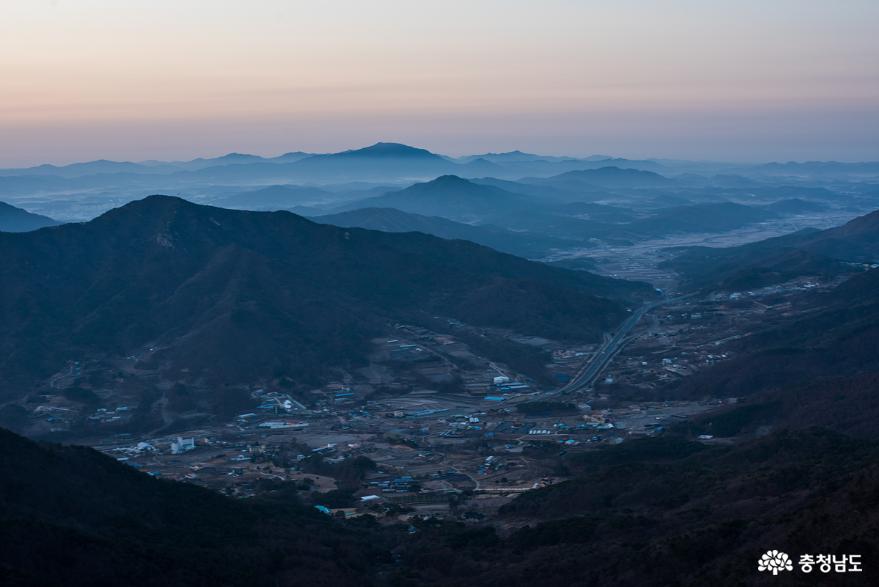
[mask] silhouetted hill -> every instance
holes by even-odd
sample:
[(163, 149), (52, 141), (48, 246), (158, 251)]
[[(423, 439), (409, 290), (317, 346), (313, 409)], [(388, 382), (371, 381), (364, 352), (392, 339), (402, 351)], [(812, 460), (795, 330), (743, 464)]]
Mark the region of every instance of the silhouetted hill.
[(46, 164), (28, 168), (2, 170), (1, 175), (39, 176), (52, 176), (70, 178), (100, 174), (150, 173), (156, 171), (147, 166), (139, 163), (102, 160), (74, 163), (66, 165), (58, 165)]
[[(815, 429), (794, 433), (779, 433), (738, 445), (709, 447), (677, 437), (637, 440), (559, 460), (577, 476), (572, 480), (524, 494), (502, 510), (508, 532), (449, 525), (417, 534), (400, 564), (419, 569), (419, 584), (460, 586), (485, 583), (501, 585), (632, 585), (755, 585), (773, 577), (762, 577), (755, 567), (759, 556), (770, 548), (793, 554), (795, 566), (799, 554), (857, 552), (866, 560), (879, 554), (874, 537), (879, 529), (875, 506), (879, 480), (876, 443), (856, 441), (838, 434)], [(863, 585), (868, 571), (864, 565), (862, 574), (840, 575), (839, 585)]]
[(0, 201), (0, 231), (7, 232), (26, 232), (49, 226), (54, 226), (59, 223), (48, 217), (32, 213)]
[(182, 169), (191, 170), (195, 171), (215, 167), (235, 165), (247, 165), (257, 163), (263, 163), (269, 160), (259, 156), (250, 154), (234, 153), (229, 153), (221, 156), (208, 158), (198, 158), (188, 161), (173, 163), (160, 163), (160, 165), (173, 165)]
[(517, 150), (497, 153), (492, 152), (461, 157), (460, 160), (465, 161), (471, 161), (475, 159), (485, 159), (495, 163), (513, 163), (532, 162), (537, 161), (541, 162), (580, 161), (587, 161), (588, 159), (579, 160), (573, 157), (543, 155), (524, 152)]
[(345, 208), (350, 209), (368, 207), (394, 208), (407, 212), (430, 216), (437, 216), (459, 220), (479, 220), (506, 212), (534, 207), (534, 200), (524, 195), (510, 192), (493, 186), (481, 185), (453, 175), (445, 175), (428, 182), (415, 184), (404, 189), (353, 203)]
[(879, 270), (875, 269), (855, 275), (828, 293), (817, 293), (800, 301), (799, 317), (772, 324), (737, 343), (730, 343), (736, 357), (681, 381), (673, 392), (688, 397), (708, 396), (745, 398), (721, 418), (712, 418), (711, 434), (730, 435), (755, 431), (761, 426), (804, 428), (813, 425), (819, 425), (850, 434), (879, 438), (879, 356), (874, 350), (879, 347)]
[(829, 277), (851, 269), (844, 264), (850, 262), (867, 263), (879, 260), (879, 211), (855, 219), (842, 226), (822, 231), (804, 230), (793, 234), (736, 247), (722, 248), (693, 247), (665, 264), (680, 273), (688, 287), (719, 289), (753, 289), (804, 275)]
[(209, 161), (216, 164), (229, 164), (248, 163), (262, 161), (262, 157), (256, 155), (232, 152), (212, 159), (206, 159), (201, 161)]
[(301, 151), (293, 151), (282, 154), (276, 157), (271, 158), (272, 161), (279, 162), (294, 162), (305, 158), (313, 155), (313, 153), (309, 153)]
[(20, 234), (0, 234), (0, 278), (5, 286), (0, 291), (0, 375), (6, 395), (20, 392), (35, 378), (55, 372), (70, 358), (125, 356), (147, 345), (158, 347), (156, 360), (163, 372), (216, 381), (242, 382), (285, 374), (299, 381), (314, 381), (330, 369), (362, 362), (369, 338), (386, 329), (389, 322), (444, 315), (477, 325), (509, 328), (526, 333), (564, 338), (594, 339), (624, 316), (622, 304), (609, 298), (653, 295), (650, 286), (548, 267), (463, 241), (449, 241), (418, 233), (396, 234), (317, 224), (288, 212), (245, 212), (196, 205), (177, 198), (154, 196), (117, 208), (88, 223), (61, 226), (54, 230)]
[(573, 246), (575, 242), (530, 233), (516, 232), (489, 225), (470, 225), (434, 216), (426, 216), (404, 212), (393, 208), (363, 208), (336, 214), (313, 217), (315, 221), (343, 227), (357, 227), (388, 232), (420, 232), (448, 239), (459, 239), (471, 241), (504, 252), (524, 257), (532, 258), (544, 256), (554, 249)]
[(456, 172), (467, 177), (475, 177), (494, 174), (501, 174), (505, 173), (505, 168), (487, 159), (481, 158), (476, 158), (462, 165), (460, 170)]
[(615, 188), (634, 188), (663, 187), (673, 183), (670, 179), (654, 172), (635, 169), (628, 169), (612, 166), (606, 166), (595, 169), (575, 170), (547, 178), (532, 178), (526, 181), (530, 183), (543, 184), (565, 189), (577, 189), (594, 187)]
[(445, 159), (425, 149), (418, 148), (398, 143), (379, 142), (368, 147), (344, 151), (337, 153), (322, 155), (314, 155), (309, 159), (368, 159), (368, 160), (389, 158), (394, 159), (406, 159), (417, 160), (442, 161)]
[(800, 247), (813, 253), (850, 261), (869, 262), (879, 260), (879, 210), (854, 219), (842, 226), (824, 231), (804, 239)]
[(312, 155), (290, 165), (289, 170), (296, 177), (337, 180), (341, 178), (387, 178), (436, 176), (461, 166), (429, 151), (396, 143), (386, 143), (380, 142), (368, 147), (329, 154)]

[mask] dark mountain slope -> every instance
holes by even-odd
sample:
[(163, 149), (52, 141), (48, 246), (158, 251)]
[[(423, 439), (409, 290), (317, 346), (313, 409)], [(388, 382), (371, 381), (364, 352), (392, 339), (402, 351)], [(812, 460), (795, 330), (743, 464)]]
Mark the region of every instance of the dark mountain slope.
[(67, 359), (126, 355), (149, 344), (160, 348), (157, 358), (163, 370), (223, 381), (245, 381), (284, 374), (298, 380), (312, 380), (330, 368), (362, 360), (367, 339), (384, 329), (388, 321), (413, 320), (429, 315), (447, 315), (480, 325), (506, 327), (528, 333), (579, 339), (595, 338), (625, 315), (622, 305), (607, 298), (652, 295), (650, 286), (546, 267), (463, 241), (449, 241), (417, 233), (395, 234), (320, 225), (290, 213), (242, 212), (196, 205), (177, 198), (155, 196), (112, 210), (92, 222), (32, 233), (0, 235), (0, 279), (5, 284), (0, 293), (0, 379), (7, 394), (34, 378), (56, 372)]
[(848, 261), (865, 262), (873, 262), (879, 260), (879, 210), (854, 219), (842, 226), (824, 231), (804, 239), (799, 247), (812, 253)]
[(59, 223), (48, 217), (32, 213), (0, 201), (0, 231), (7, 232), (26, 232), (49, 226), (54, 226)]
[(807, 296), (797, 308), (802, 317), (772, 325), (732, 345), (736, 357), (683, 380), (669, 392), (678, 396), (702, 398), (706, 395), (743, 398), (721, 417), (714, 417), (703, 423), (703, 429), (713, 434), (726, 436), (757, 431), (761, 426), (798, 428), (819, 425), (850, 434), (879, 438), (879, 329), (879, 269), (855, 275), (831, 292)]
[(502, 509), (504, 532), (458, 524), (427, 525), (408, 543), (398, 572), (419, 585), (462, 587), (475, 584), (518, 586), (641, 586), (768, 585), (782, 578), (757, 572), (757, 559), (769, 549), (779, 549), (794, 558), (795, 571), (784, 577), (787, 585), (813, 585), (818, 569), (805, 576), (795, 564), (804, 553), (861, 553), (862, 573), (834, 574), (832, 585), (872, 585), (875, 569), (865, 563), (877, 557), (879, 468), (876, 463), (879, 450), (874, 442), (858, 441), (814, 428), (798, 433), (779, 433), (738, 445), (707, 447), (678, 436), (640, 440), (560, 459), (560, 464), (576, 475), (573, 480), (524, 494)]
[(879, 211), (856, 218), (842, 226), (822, 231), (806, 230), (780, 237), (736, 247), (720, 248), (694, 247), (686, 250), (666, 264), (680, 273), (688, 287), (722, 289), (750, 289), (780, 282), (802, 275), (832, 276), (847, 271), (846, 262), (867, 263), (879, 260)]
[(766, 549), (776, 548), (796, 556), (803, 553), (861, 554), (863, 574), (834, 575), (834, 584), (870, 584), (879, 536), (879, 450), (873, 441), (859, 441), (815, 428), (800, 432), (781, 432), (737, 445), (706, 447), (677, 435), (637, 441), (562, 458), (560, 464), (576, 475), (573, 480), (525, 494), (502, 510), (505, 536), (491, 526), (416, 521), (416, 534), (403, 534), (399, 528), (355, 523), (340, 524), (281, 495), (239, 502), (193, 486), (150, 478), (90, 449), (36, 444), (0, 429), (0, 580), (5, 585), (317, 585), (522, 585), (706, 585), (762, 584), (755, 562)]
[(239, 585), (369, 585), (369, 571), (388, 556), (378, 545), (381, 539), (349, 527), (344, 530), (326, 516), (296, 503), (295, 498), (286, 496), (282, 502), (244, 502), (227, 498), (196, 486), (154, 479), (89, 448), (37, 444), (0, 428), (0, 562), (0, 582), (4, 585)]
[(663, 187), (673, 184), (673, 180), (654, 172), (635, 169), (628, 169), (612, 166), (606, 166), (595, 169), (587, 169), (568, 172), (546, 178), (529, 178), (524, 182), (537, 184), (548, 185), (562, 189), (575, 189), (601, 187), (606, 188), (646, 188)]
[(434, 216), (426, 216), (404, 212), (393, 208), (365, 208), (329, 215), (314, 217), (314, 221), (345, 227), (357, 227), (388, 232), (421, 232), (447, 239), (458, 239), (467, 240), (515, 255), (532, 258), (546, 256), (552, 249), (574, 246), (576, 242), (544, 236), (532, 233), (516, 232), (489, 225), (470, 225)]

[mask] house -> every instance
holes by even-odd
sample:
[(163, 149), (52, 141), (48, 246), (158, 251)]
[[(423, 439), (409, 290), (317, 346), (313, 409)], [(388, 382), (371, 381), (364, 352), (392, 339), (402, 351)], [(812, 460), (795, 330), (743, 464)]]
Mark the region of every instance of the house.
[(176, 441), (171, 441), (171, 453), (176, 455), (177, 454), (181, 454), (195, 449), (195, 438), (187, 438), (177, 437)]

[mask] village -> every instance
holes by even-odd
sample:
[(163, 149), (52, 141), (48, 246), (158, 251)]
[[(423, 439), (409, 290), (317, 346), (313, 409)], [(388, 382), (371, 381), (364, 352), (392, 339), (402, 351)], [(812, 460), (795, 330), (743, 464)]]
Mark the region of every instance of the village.
[[(290, 487), (300, 499), (331, 515), (385, 514), (395, 518), (416, 515), (482, 520), (523, 492), (566, 480), (562, 457), (660, 434), (670, 428), (739, 400), (662, 396), (666, 387), (736, 353), (729, 344), (753, 332), (758, 326), (795, 310), (792, 299), (825, 286), (804, 280), (762, 290), (669, 298), (644, 312), (616, 346), (607, 338), (600, 344), (572, 346), (546, 339), (474, 328), (454, 320), (437, 318), (433, 328), (395, 323), (387, 336), (374, 339), (370, 364), (302, 394), (278, 385), (251, 386), (244, 408), (220, 423), (216, 418), (184, 417), (155, 432), (125, 429), (139, 418), (136, 397), (124, 402), (126, 387), (135, 390), (138, 377), (119, 377), (113, 394), (104, 399), (100, 389), (82, 388), (75, 393), (45, 394), (29, 415), (37, 425), (62, 429), (76, 417), (87, 425), (81, 441), (151, 476), (195, 483), (242, 499)], [(533, 348), (548, 361), (543, 375), (517, 371), (476, 351), (479, 336), (487, 334)], [(69, 381), (93, 379), (88, 362), (71, 362), (49, 383), (63, 388)], [(604, 353), (603, 362), (588, 380), (579, 379)], [(175, 387), (167, 390), (163, 409), (170, 410)], [(138, 374), (130, 359), (119, 373)], [(700, 434), (698, 440), (709, 443), (727, 441)]]

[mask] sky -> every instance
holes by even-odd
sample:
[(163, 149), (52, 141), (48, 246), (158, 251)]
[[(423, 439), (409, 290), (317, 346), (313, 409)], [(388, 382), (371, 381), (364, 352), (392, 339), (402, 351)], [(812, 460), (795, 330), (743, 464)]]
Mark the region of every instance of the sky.
[(0, 0), (0, 167), (108, 158), (117, 160), (180, 159), (237, 152), (271, 155), (296, 150), (324, 152), (368, 145), (380, 140), (403, 142), (451, 155), (517, 149), (553, 154), (705, 159), (742, 161), (838, 159), (878, 160), (879, 148), (879, 3), (875, 0), (443, 0), (124, 0)]

